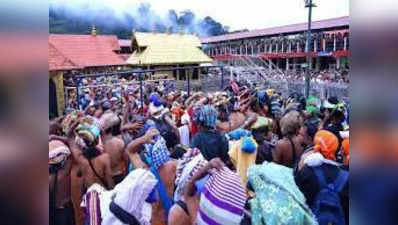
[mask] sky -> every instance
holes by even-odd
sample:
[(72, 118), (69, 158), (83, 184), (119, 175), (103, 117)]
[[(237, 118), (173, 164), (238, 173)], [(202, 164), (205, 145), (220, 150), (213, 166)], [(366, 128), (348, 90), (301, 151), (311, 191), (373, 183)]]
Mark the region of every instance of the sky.
[[(178, 12), (186, 10), (191, 10), (198, 16), (202, 17), (206, 16), (210, 16), (224, 25), (230, 27), (230, 31), (236, 30), (247, 29), (252, 30), (305, 22), (308, 20), (308, 11), (304, 6), (304, 0), (212, 0), (50, 0), (50, 2), (61, 2), (76, 6), (87, 3), (91, 6), (98, 7), (104, 6), (112, 8), (116, 11), (122, 12), (142, 2), (150, 3), (152, 8), (159, 13), (166, 13), (169, 9), (173, 9)], [(313, 9), (313, 21), (349, 15), (349, 0), (312, 0), (316, 3), (317, 7)]]

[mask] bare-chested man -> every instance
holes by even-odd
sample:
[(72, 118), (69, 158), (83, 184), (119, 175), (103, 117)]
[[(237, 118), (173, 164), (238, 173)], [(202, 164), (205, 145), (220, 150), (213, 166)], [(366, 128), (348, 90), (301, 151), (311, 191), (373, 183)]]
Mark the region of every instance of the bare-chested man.
[(111, 159), (108, 153), (100, 153), (96, 146), (98, 142), (98, 137), (92, 138), (92, 136), (83, 133), (79, 135), (80, 142), (76, 143), (75, 133), (74, 131), (77, 125), (76, 122), (72, 127), (72, 128), (68, 135), (68, 144), (71, 150), (72, 154), (74, 158), (77, 162), (80, 167), (82, 173), (84, 186), (87, 188), (91, 186), (92, 184), (97, 183), (103, 186), (109, 190), (114, 188), (114, 182), (112, 178)]
[(50, 218), (50, 224), (58, 225), (69, 224), (74, 224), (74, 216), (73, 207), (71, 199), (71, 181), (70, 177), (72, 165), (72, 160), (69, 154), (69, 148), (60, 141), (50, 141), (49, 148), (52, 153), (50, 157), (49, 172), (50, 172), (49, 179), (50, 203), (50, 214), (53, 218)]
[(109, 113), (102, 115), (105, 117), (103, 122), (105, 126), (101, 136), (103, 144), (104, 151), (109, 154), (111, 161), (112, 176), (115, 184), (120, 183), (126, 175), (128, 160), (128, 156), (125, 150), (125, 146), (124, 142), (120, 136), (121, 132), (121, 119), (113, 113)]

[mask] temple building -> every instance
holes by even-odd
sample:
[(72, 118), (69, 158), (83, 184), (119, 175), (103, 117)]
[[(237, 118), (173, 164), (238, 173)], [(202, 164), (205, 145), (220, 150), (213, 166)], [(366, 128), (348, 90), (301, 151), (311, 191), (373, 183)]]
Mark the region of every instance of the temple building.
[(72, 77), (76, 74), (123, 70), (130, 67), (126, 65), (125, 60), (121, 54), (121, 50), (118, 39), (116, 35), (97, 35), (94, 30), (92, 34), (86, 35), (56, 34), (49, 34), (49, 84), (50, 91), (49, 95), (50, 99), (50, 115), (55, 116), (62, 115), (65, 107), (65, 91), (64, 82), (68, 77)]
[[(131, 43), (132, 55), (127, 59), (126, 63), (134, 67), (138, 67), (144, 69), (163, 69), (177, 67), (198, 66), (205, 63), (211, 63), (214, 61), (202, 51), (200, 39), (196, 35), (176, 33), (178, 34), (162, 33), (151, 33), (133, 32)], [(186, 80), (189, 75), (192, 80), (199, 79), (199, 72), (197, 69), (189, 70), (182, 69), (177, 71), (161, 71), (151, 74), (151, 78), (173, 78), (177, 80)]]
[[(235, 65), (241, 58), (262, 59), (252, 61), (265, 61), (270, 69), (295, 70), (305, 65), (306, 61), (306, 41), (307, 23), (300, 23), (283, 26), (239, 32), (235, 32), (223, 35), (203, 38), (201, 40), (204, 52), (218, 62), (230, 65)], [(311, 38), (310, 53), (312, 60), (309, 65), (313, 71), (318, 71), (330, 69), (335, 69), (339, 70), (349, 67), (349, 16), (329, 19), (312, 22), (312, 33)]]

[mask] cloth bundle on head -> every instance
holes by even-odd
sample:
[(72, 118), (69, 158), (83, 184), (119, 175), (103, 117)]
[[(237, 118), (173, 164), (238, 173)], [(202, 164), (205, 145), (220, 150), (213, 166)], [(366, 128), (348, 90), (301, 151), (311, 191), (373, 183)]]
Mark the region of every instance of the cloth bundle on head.
[(260, 116), (258, 116), (256, 122), (255, 120), (254, 124), (249, 128), (254, 131), (255, 130), (268, 131), (269, 126), (273, 120), (266, 117)]
[(66, 134), (69, 132), (70, 128), (74, 122), (78, 119), (79, 115), (78, 116), (79, 112), (77, 110), (73, 110), (73, 111), (66, 115), (64, 119), (63, 119), (61, 124), (63, 133)]
[(258, 91), (257, 94), (257, 99), (260, 106), (261, 107), (262, 107), (268, 104), (269, 103), (269, 99), (268, 95), (266, 91)]
[(325, 100), (323, 105), (324, 105), (325, 108), (331, 109), (335, 108), (338, 103), (338, 101), (337, 97), (333, 96), (331, 97), (330, 97), (326, 100)]
[(336, 158), (335, 154), (339, 145), (339, 141), (337, 137), (332, 132), (325, 130), (320, 130), (315, 134), (314, 141), (314, 150), (320, 152), (326, 159), (335, 160), (336, 160)]
[(59, 164), (65, 162), (71, 153), (69, 148), (62, 142), (57, 140), (53, 140), (49, 142), (49, 164)]
[(271, 101), (271, 113), (275, 116), (281, 116), (283, 114), (281, 104), (278, 98), (277, 97), (273, 97), (273, 99)]
[(149, 105), (149, 111), (151, 115), (152, 116), (156, 118), (159, 118), (166, 112), (164, 106), (161, 104), (157, 106), (156, 107), (155, 103), (151, 102)]
[(275, 92), (275, 89), (267, 89), (266, 92), (268, 96), (272, 96)]
[(311, 95), (307, 98), (306, 105), (306, 109), (305, 111), (313, 116), (315, 116), (319, 114), (318, 101), (319, 100), (315, 97)]
[(206, 106), (200, 105), (202, 106), (199, 106), (194, 109), (193, 118), (193, 119), (195, 122), (196, 123), (211, 129), (215, 129), (216, 127), (216, 123), (218, 114), (214, 107), (209, 105), (204, 105)]
[(239, 128), (240, 129), (238, 129), (231, 131), (227, 134), (226, 135), (227, 138), (231, 140), (238, 140), (245, 136), (250, 136), (251, 134), (251, 132), (247, 130)]
[(150, 151), (150, 154), (152, 165), (155, 169), (159, 169), (158, 168), (165, 163), (170, 160), (170, 154), (166, 145), (166, 142), (163, 137), (159, 136), (156, 141), (153, 145)]
[[(205, 166), (208, 162), (206, 159), (204, 159), (199, 150), (191, 150), (184, 155), (182, 159), (178, 160), (176, 171), (175, 185), (176, 187), (174, 194), (174, 202), (176, 202), (181, 199), (184, 193), (183, 193), (185, 186), (195, 173), (196, 172)], [(192, 155), (191, 151), (195, 152)]]
[(120, 118), (114, 113), (112, 112), (108, 112), (104, 114), (103, 114), (99, 120), (101, 125), (102, 130), (106, 130), (120, 123), (122, 123), (121, 122)]
[(265, 162), (260, 165), (254, 165), (249, 168), (248, 177), (250, 183), (255, 192), (255, 197), (249, 201), (251, 208), (251, 220), (252, 224), (265, 224), (269, 225), (286, 224), (302, 224), (315, 225), (317, 222), (309, 207), (307, 206), (305, 197), (296, 185), (293, 175), (292, 169), (272, 162), (271, 163)]
[[(121, 221), (120, 216), (126, 213), (133, 217), (142, 225), (150, 225), (152, 210), (151, 204), (145, 201), (154, 189), (157, 181), (153, 174), (147, 170), (138, 168), (131, 172), (124, 178), (122, 182), (115, 186), (114, 190), (107, 191), (97, 184), (91, 185), (82, 201), (82, 207), (92, 208), (92, 202), (100, 206), (100, 211), (96, 212), (92, 210), (87, 212), (91, 213), (99, 214), (102, 221), (101, 225), (122, 225), (127, 224)], [(98, 196), (99, 202), (84, 201), (91, 199), (89, 197), (94, 193)], [(89, 217), (95, 219), (92, 215), (88, 214)]]
[(201, 193), (198, 213), (196, 222), (198, 225), (209, 224), (239, 225), (244, 215), (244, 206), (247, 198), (244, 186), (242, 184), (240, 178), (237, 174), (225, 167), (218, 171), (212, 171)]
[(95, 118), (91, 116), (86, 116), (80, 123), (77, 127), (76, 130), (78, 136), (83, 139), (86, 143), (90, 143), (94, 145), (98, 144), (98, 140), (100, 133), (101, 125), (98, 119)]

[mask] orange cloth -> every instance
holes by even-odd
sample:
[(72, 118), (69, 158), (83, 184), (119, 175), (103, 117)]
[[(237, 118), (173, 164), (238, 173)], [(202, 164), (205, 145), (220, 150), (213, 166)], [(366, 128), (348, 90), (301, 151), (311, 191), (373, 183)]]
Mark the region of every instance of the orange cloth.
[(336, 160), (335, 153), (338, 147), (339, 143), (338, 138), (332, 133), (328, 131), (324, 130), (320, 130), (315, 134), (314, 141), (315, 147), (314, 145), (314, 150), (319, 152), (326, 158), (332, 160)]
[(343, 163), (348, 164), (349, 164), (349, 139), (347, 138), (343, 140), (342, 145), (342, 152), (345, 158), (345, 162)]
[(181, 107), (173, 107), (171, 110), (172, 115), (174, 120), (175, 121), (177, 126), (181, 126), (181, 118), (184, 114), (184, 110), (181, 109)]

